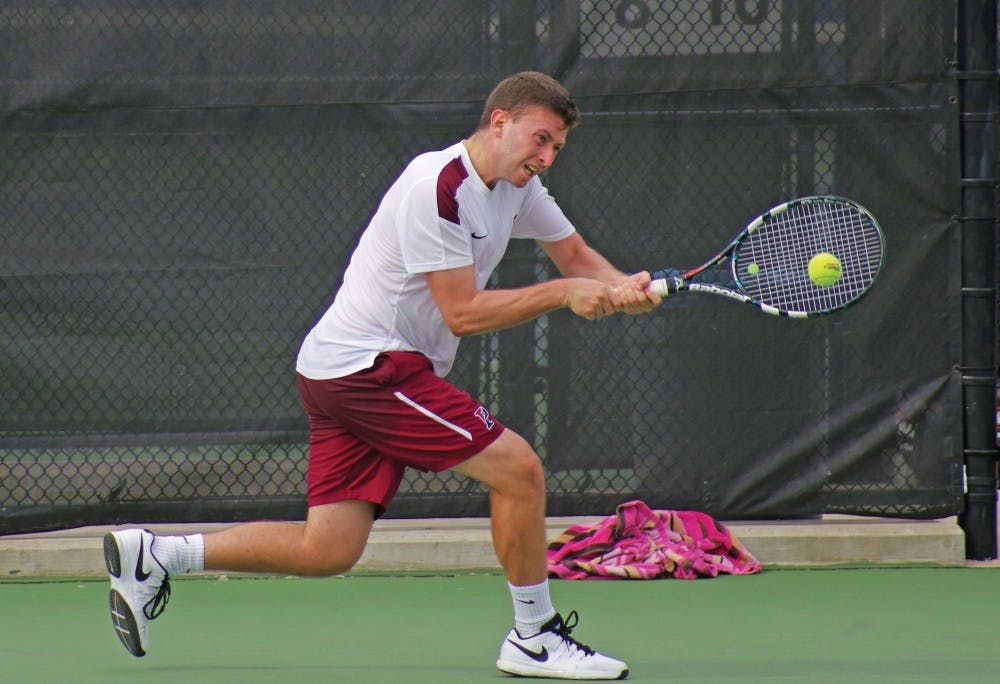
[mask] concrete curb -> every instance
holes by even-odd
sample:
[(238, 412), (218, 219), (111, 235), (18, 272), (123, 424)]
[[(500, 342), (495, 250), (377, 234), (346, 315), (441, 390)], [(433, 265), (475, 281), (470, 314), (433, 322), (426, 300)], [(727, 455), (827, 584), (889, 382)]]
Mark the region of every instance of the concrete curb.
[[(739, 521), (726, 523), (733, 534), (766, 566), (797, 566), (866, 563), (932, 563), (948, 565), (967, 565), (964, 556), (964, 536), (955, 518), (932, 520), (902, 520), (830, 515), (803, 521)], [(492, 545), (488, 519), (465, 518), (461, 519), (378, 520), (357, 569), (367, 571), (498, 569)], [(46, 533), (0, 537), (0, 577), (104, 577), (102, 542), (105, 532), (117, 528), (97, 526)], [(602, 516), (553, 517), (546, 520), (550, 539), (571, 525), (596, 523)], [(229, 526), (220, 524), (186, 525), (142, 525), (160, 534), (214, 531)], [(995, 566), (995, 562), (975, 563), (976, 566)]]

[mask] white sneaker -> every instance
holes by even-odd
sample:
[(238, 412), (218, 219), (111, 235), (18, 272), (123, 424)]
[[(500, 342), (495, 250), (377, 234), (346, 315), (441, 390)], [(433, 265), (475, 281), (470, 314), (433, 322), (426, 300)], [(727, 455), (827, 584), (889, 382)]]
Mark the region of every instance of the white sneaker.
[(601, 654), (572, 638), (570, 634), (577, 624), (579, 618), (575, 610), (567, 615), (566, 621), (558, 614), (546, 623), (538, 634), (527, 638), (523, 637), (513, 628), (501, 646), (496, 666), (502, 671), (516, 676), (585, 680), (619, 680), (627, 678), (629, 670), (624, 662)]
[(131, 529), (107, 533), (104, 538), (104, 561), (111, 580), (111, 588), (109, 598), (112, 623), (117, 634), (125, 648), (135, 657), (145, 656), (148, 646), (148, 622), (161, 614), (165, 608), (170, 595), (169, 575), (150, 549), (155, 535), (147, 530)]

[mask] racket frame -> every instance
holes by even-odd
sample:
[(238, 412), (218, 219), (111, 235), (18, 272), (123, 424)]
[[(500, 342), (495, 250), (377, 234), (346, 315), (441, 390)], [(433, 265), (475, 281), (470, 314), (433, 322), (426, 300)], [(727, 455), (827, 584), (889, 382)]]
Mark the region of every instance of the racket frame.
[[(818, 195), (798, 198), (776, 205), (753, 220), (721, 251), (702, 265), (684, 272), (679, 276), (666, 276), (654, 279), (648, 288), (663, 297), (685, 291), (710, 293), (755, 306), (767, 314), (798, 319), (810, 318), (835, 312), (854, 304), (866, 294), (880, 271), (884, 260), (884, 236), (879, 225), (870, 212), (855, 201), (835, 195)], [(736, 251), (745, 238), (760, 228), (768, 219), (786, 212), (791, 208), (802, 205), (834, 203), (851, 206), (870, 222), (879, 239), (880, 258), (870, 283), (861, 293), (844, 303), (834, 307), (817, 311), (784, 310), (756, 299), (742, 290), (743, 284), (738, 275)], [(727, 260), (733, 281), (738, 289), (733, 289), (716, 283), (692, 282), (691, 279)]]

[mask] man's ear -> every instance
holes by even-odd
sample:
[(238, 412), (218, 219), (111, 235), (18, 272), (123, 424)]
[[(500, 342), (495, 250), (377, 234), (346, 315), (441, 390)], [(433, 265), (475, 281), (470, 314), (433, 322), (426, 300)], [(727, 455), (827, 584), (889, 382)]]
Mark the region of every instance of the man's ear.
[(490, 127), (494, 134), (498, 137), (502, 134), (503, 128), (510, 120), (510, 113), (506, 110), (500, 109), (496, 109), (491, 113), (490, 120)]

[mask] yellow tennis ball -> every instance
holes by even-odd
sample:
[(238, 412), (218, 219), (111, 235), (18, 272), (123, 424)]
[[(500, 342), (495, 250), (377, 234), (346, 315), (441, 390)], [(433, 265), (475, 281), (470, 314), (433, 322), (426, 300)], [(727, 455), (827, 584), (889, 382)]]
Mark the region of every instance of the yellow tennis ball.
[(808, 274), (813, 283), (821, 287), (829, 287), (837, 283), (842, 276), (842, 266), (840, 260), (835, 256), (829, 253), (821, 252), (812, 257), (808, 265)]

